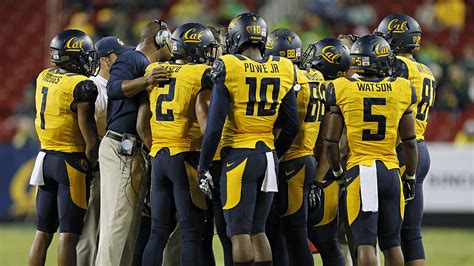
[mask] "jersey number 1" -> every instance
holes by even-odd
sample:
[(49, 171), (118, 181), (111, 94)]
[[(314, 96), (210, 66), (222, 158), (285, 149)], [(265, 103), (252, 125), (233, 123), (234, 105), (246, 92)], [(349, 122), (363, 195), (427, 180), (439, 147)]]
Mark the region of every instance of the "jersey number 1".
[(163, 106), (163, 102), (170, 102), (174, 99), (176, 78), (170, 78), (169, 83), (169, 89), (168, 94), (160, 94), (157, 99), (156, 110), (156, 121), (174, 121), (174, 117), (173, 110), (171, 109), (166, 109), (166, 113), (164, 115), (162, 104)]
[(372, 105), (386, 105), (386, 98), (363, 98), (364, 106), (364, 113), (363, 122), (377, 122), (378, 124), (376, 133), (372, 134), (370, 129), (363, 129), (362, 134), (362, 141), (379, 141), (385, 139), (386, 127), (386, 117), (382, 115), (376, 115), (372, 114)]
[(42, 94), (42, 99), (40, 113), (40, 118), (41, 124), (40, 122), (40, 127), (43, 131), (45, 128), (45, 118), (44, 116), (46, 107), (47, 97), (48, 89), (47, 87), (43, 87), (41, 92)]
[[(260, 82), (259, 94), (260, 96), (260, 101), (258, 101), (258, 107), (257, 116), (271, 116), (275, 114), (278, 103), (278, 98), (280, 87), (280, 78), (262, 78)], [(250, 116), (254, 116), (254, 108), (257, 101), (256, 96), (258, 88), (257, 87), (257, 79), (254, 77), (246, 77), (246, 83), (249, 87), (248, 101), (246, 111), (246, 115)], [(272, 101), (269, 109), (264, 108), (268, 102), (267, 97), (267, 90), (269, 85), (271, 84), (273, 89), (271, 94), (272, 96)]]

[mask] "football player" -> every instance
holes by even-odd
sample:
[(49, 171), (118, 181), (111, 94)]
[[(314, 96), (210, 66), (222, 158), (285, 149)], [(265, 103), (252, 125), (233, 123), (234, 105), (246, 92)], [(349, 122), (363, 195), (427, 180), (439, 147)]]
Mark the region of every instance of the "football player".
[[(412, 106), (415, 119), (415, 127), (418, 150), (418, 165), (416, 175), (416, 180), (407, 179), (404, 183), (404, 190), (407, 203), (405, 207), (405, 214), (401, 232), (402, 247), (405, 258), (409, 265), (424, 265), (425, 255), (422, 239), (421, 231), (421, 227), (423, 212), (423, 182), (429, 170), (430, 164), (430, 156), (424, 138), (424, 134), (427, 126), (429, 111), (434, 102), (436, 85), (434, 76), (429, 68), (425, 65), (416, 61), (412, 53), (420, 48), (421, 36), (421, 28), (417, 21), (405, 14), (397, 13), (388, 16), (382, 20), (377, 29), (376, 33), (383, 36), (389, 43), (396, 56), (394, 76), (403, 77), (411, 81), (416, 90), (417, 96), (417, 102)], [(402, 174), (404, 176), (405, 162), (401, 145), (397, 148)]]
[(58, 259), (58, 265), (76, 265), (76, 246), (80, 236), (87, 207), (90, 183), (93, 171), (97, 168), (98, 148), (99, 144), (94, 116), (94, 106), (98, 91), (96, 86), (88, 77), (95, 74), (98, 66), (98, 59), (92, 40), (84, 32), (77, 30), (66, 30), (55, 36), (51, 41), (50, 48), (52, 67), (42, 71), (37, 78), (36, 101), (36, 117), (35, 124), (41, 147), (41, 151), (37, 157), (30, 184), (38, 185), (36, 201), (36, 235), (30, 251), (29, 265), (44, 265), (48, 247), (58, 227), (60, 232)]
[[(389, 45), (383, 38), (368, 34), (356, 41), (351, 49), (352, 68), (361, 78), (339, 78), (327, 84), (326, 99), (330, 108), (325, 142), (329, 163), (336, 178), (347, 179), (346, 186), (347, 192), (344, 196), (347, 222), (350, 226), (349, 239), (353, 239), (356, 250), (352, 257), (357, 260), (358, 265), (377, 265), (375, 246), (378, 238), (380, 247), (384, 254), (386, 263), (392, 265), (404, 265), (403, 256), (400, 246), (400, 232), (404, 208), (404, 199), (395, 147), (398, 135), (402, 141), (404, 156), (406, 160), (406, 175), (408, 179), (414, 178), (417, 162), (417, 151), (413, 112), (411, 106), (416, 100), (416, 91), (407, 79), (389, 77), (394, 57)], [(350, 153), (346, 164), (347, 174), (340, 164), (339, 142), (344, 125), (347, 127), (347, 136)]]
[[(227, 235), (226, 230), (226, 224), (222, 208), (222, 204), (218, 195), (219, 190), (219, 179), (222, 168), (222, 165), (220, 155), (220, 148), (218, 148), (212, 162), (211, 166), (209, 170), (215, 186), (216, 196), (212, 199), (206, 198), (208, 209), (206, 215), (201, 247), (202, 251), (201, 261), (203, 265), (215, 265), (215, 261), (212, 247), (214, 232), (214, 221), (216, 226), (216, 231), (219, 237), (223, 249), (224, 261), (224, 265), (228, 266), (232, 266), (232, 245), (230, 239)], [(214, 60), (221, 57), (225, 51), (225, 41), (224, 30), (213, 26), (207, 25), (207, 27), (212, 33), (216, 42), (216, 49), (213, 50), (209, 64), (212, 65)], [(195, 144), (200, 144), (198, 148), (200, 151), (202, 138), (200, 142), (196, 141)], [(206, 125), (201, 125), (202, 134), (203, 133)], [(208, 110), (203, 110), (203, 112), (208, 113)], [(204, 109), (209, 106), (203, 105)]]
[[(310, 206), (310, 214), (308, 234), (310, 239), (319, 251), (324, 265), (333, 265), (335, 266), (344, 265), (344, 260), (339, 246), (338, 235), (338, 204), (340, 193), (338, 183), (331, 174), (327, 175), (329, 169), (329, 165), (324, 147), (317, 145), (315, 152), (318, 161), (318, 165), (314, 185), (310, 191), (316, 195), (321, 194), (321, 207)], [(304, 55), (305, 61), (311, 67), (320, 71), (323, 75), (326, 82), (345, 76), (349, 70), (351, 61), (349, 49), (339, 39), (331, 38), (326, 38), (310, 45)], [(320, 131), (320, 136), (324, 136), (322, 132), (326, 130), (328, 115), (324, 115), (322, 127)], [(318, 137), (318, 144), (322, 142), (322, 137)]]
[[(210, 165), (222, 136), (222, 159), (223, 167), (220, 180), (220, 195), (232, 244), (233, 265), (272, 265), (271, 249), (265, 234), (265, 224), (273, 199), (273, 192), (277, 192), (276, 162), (288, 149), (297, 133), (299, 124), (295, 94), (293, 88), (296, 79), (295, 68), (289, 59), (271, 56), (263, 57), (267, 35), (267, 26), (264, 19), (252, 13), (244, 13), (233, 19), (229, 25), (227, 36), (227, 48), (229, 53), (214, 62), (212, 73), (215, 83), (212, 95), (208, 122), (203, 141), (199, 164), (200, 189), (209, 197), (213, 197), (214, 187), (209, 171)], [(277, 140), (274, 140), (273, 127), (279, 115), (284, 126)]]
[(203, 112), (202, 105), (208, 104), (205, 91), (211, 89), (212, 85), (209, 74), (211, 68), (204, 64), (210, 59), (211, 49), (215, 43), (212, 33), (203, 25), (196, 23), (188, 23), (177, 28), (171, 36), (172, 48), (175, 63), (152, 63), (147, 69), (147, 73), (157, 66), (162, 66), (171, 72), (171, 77), (168, 83), (148, 87), (149, 100), (142, 101), (139, 110), (139, 122), (137, 130), (142, 139), (146, 140), (146, 145), (150, 147), (150, 152), (152, 167), (151, 206), (152, 210), (152, 227), (150, 237), (143, 255), (143, 265), (162, 265), (163, 251), (168, 241), (169, 236), (175, 225), (174, 218), (177, 213), (182, 235), (181, 246), (181, 265), (200, 265), (199, 258), (202, 231), (206, 206), (205, 197), (199, 192), (196, 167), (198, 152), (192, 152), (192, 142), (195, 138), (189, 134), (193, 124), (198, 123), (203, 124), (203, 120), (207, 119), (207, 112)]
[[(300, 129), (290, 148), (282, 157), (279, 164), (279, 192), (276, 200), (282, 222), (284, 237), (286, 241), (286, 248), (278, 252), (282, 253), (288, 251), (290, 262), (295, 265), (314, 265), (313, 257), (307, 239), (308, 196), (310, 187), (313, 183), (316, 172), (316, 161), (313, 153), (321, 122), (324, 109), (324, 93), (319, 85), (324, 81), (323, 75), (318, 71), (309, 68), (302, 70), (297, 68), (297, 85), (295, 89), (297, 95), (298, 113), (301, 124)], [(272, 31), (267, 42), (265, 53), (267, 55), (279, 56), (288, 58), (297, 66), (301, 65), (302, 53), (302, 43), (300, 37), (290, 29), (277, 29)], [(273, 251), (275, 246), (271, 242)]]

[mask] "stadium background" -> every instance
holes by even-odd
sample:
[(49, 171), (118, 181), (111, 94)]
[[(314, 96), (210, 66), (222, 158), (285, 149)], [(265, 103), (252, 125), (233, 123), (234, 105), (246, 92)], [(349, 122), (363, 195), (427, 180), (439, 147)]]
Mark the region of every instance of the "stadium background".
[[(65, 28), (75, 28), (83, 30), (96, 40), (104, 36), (113, 35), (118, 37), (128, 45), (137, 45), (139, 31), (146, 22), (155, 18), (166, 19), (171, 29), (185, 22), (195, 22), (226, 26), (231, 18), (244, 11), (254, 11), (265, 18), (271, 30), (280, 27), (289, 27), (301, 36), (305, 45), (327, 36), (350, 33), (364, 35), (371, 32), (382, 18), (391, 13), (398, 12), (408, 13), (419, 21), (423, 30), (421, 51), (415, 57), (432, 69), (437, 80), (437, 86), (435, 106), (430, 113), (430, 123), (426, 136), (432, 156), (432, 167), (425, 183), (426, 193), (426, 227), (425, 236), (428, 259), (427, 265), (474, 265), (474, 257), (474, 159), (474, 5), (472, 0), (400, 0), (396, 1), (358, 0), (275, 0), (271, 1), (235, 0), (114, 0), (2, 0), (0, 4), (0, 74), (0, 265), (25, 265), (27, 253), (34, 234), (34, 201), (35, 191), (28, 183), (35, 156), (39, 148), (34, 126), (34, 95), (36, 74), (49, 65), (48, 44), (54, 35)], [(55, 263), (55, 247), (48, 259), (48, 265)], [(216, 246), (217, 256), (221, 253), (220, 247)]]

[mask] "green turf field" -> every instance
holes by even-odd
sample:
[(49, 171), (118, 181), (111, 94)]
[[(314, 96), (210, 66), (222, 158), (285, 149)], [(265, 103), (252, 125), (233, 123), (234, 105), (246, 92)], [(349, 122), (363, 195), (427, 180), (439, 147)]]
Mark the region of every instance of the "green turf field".
[[(474, 229), (456, 229), (434, 228), (426, 228), (424, 231), (424, 241), (428, 259), (426, 265), (431, 266), (474, 265)], [(28, 251), (34, 236), (34, 225), (0, 224), (0, 265), (5, 266), (14, 266), (27, 265), (27, 261)], [(56, 265), (57, 246), (54, 240), (49, 252), (46, 265)], [(223, 265), (222, 258), (222, 250), (216, 236), (214, 239), (214, 248), (218, 265)], [(315, 256), (316, 260), (316, 265), (322, 265), (318, 256)]]

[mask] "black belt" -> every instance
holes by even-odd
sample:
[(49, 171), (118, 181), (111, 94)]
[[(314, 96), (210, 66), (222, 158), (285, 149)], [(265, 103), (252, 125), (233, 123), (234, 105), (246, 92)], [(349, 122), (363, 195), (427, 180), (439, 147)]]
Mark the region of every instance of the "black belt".
[[(111, 132), (110, 130), (106, 132), (106, 137), (108, 137), (119, 142), (122, 142), (123, 138), (123, 134), (112, 131)], [(134, 146), (145, 151), (145, 152), (149, 152), (147, 148), (142, 141), (140, 141), (138, 137), (132, 134), (135, 138), (135, 140), (133, 140), (134, 144)]]

